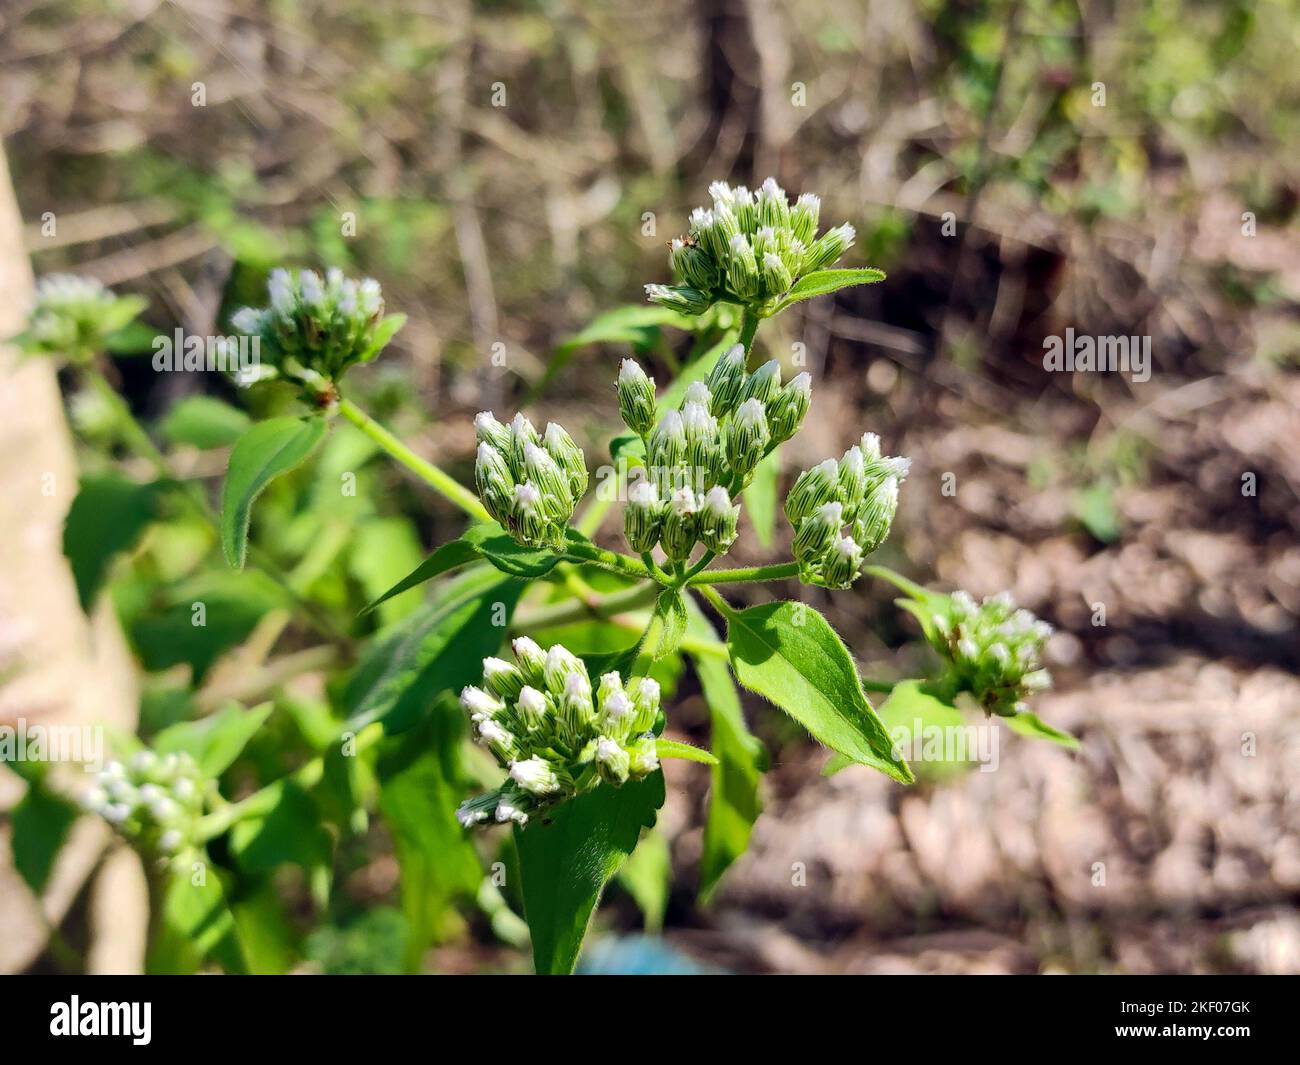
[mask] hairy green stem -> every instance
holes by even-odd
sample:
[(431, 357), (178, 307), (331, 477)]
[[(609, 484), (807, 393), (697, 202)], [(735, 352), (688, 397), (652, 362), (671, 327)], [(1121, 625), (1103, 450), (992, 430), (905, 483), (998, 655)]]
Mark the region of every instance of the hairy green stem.
[(785, 579), (799, 575), (799, 563), (793, 562), (779, 563), (764, 566), (723, 569), (699, 573), (691, 577), (687, 583), (692, 587), (696, 587), (726, 583), (749, 583)]
[(758, 326), (761, 320), (757, 314), (748, 307), (745, 307), (742, 313), (741, 326), (738, 343), (742, 344), (747, 357), (751, 352)]
[(729, 622), (731, 617), (735, 612), (717, 590), (708, 584), (692, 586), (719, 614), (723, 619)]
[(445, 498), (476, 520), (491, 521), (490, 516), (476, 495), (440, 468), (417, 455), (392, 433), (346, 398), (340, 397), (338, 404), (339, 413), (372, 440), (392, 458), (409, 469)]
[(610, 551), (593, 545), (569, 543), (565, 548), (566, 560), (593, 564), (617, 573), (637, 578), (656, 577), (641, 560), (616, 552)]

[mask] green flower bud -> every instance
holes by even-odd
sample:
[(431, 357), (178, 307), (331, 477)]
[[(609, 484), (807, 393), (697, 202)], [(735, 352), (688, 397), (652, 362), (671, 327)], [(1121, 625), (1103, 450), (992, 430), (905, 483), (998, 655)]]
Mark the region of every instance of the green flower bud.
[(512, 446), (512, 439), (511, 430), (496, 419), (490, 411), (483, 411), (475, 416), (474, 423), (476, 439), (479, 443), (487, 443), (504, 454), (509, 454)]
[(684, 396), (682, 404), (679, 410), (683, 409), (687, 404), (696, 403), (706, 408), (711, 414), (712, 396), (706, 383), (702, 381), (694, 381), (688, 387)]
[(839, 493), (849, 515), (856, 515), (867, 491), (866, 469), (868, 464), (859, 447), (852, 447), (845, 452), (839, 463), (838, 472)]
[(204, 777), (193, 759), (187, 755), (170, 754), (161, 757), (149, 749), (138, 752), (127, 764), (116, 760), (109, 761), (97, 776), (95, 785), (79, 796), (80, 803), (85, 809), (102, 817), (124, 838), (148, 855), (166, 858), (193, 843), (209, 797), (215, 795), (215, 782)]
[(511, 423), (511, 443), (507, 453), (515, 480), (520, 481), (525, 480), (525, 451), (528, 445), (540, 447), (542, 443), (541, 438), (529, 419), (521, 413), (516, 413)]
[(899, 481), (891, 475), (876, 488), (864, 503), (860, 515), (854, 524), (853, 531), (865, 554), (869, 554), (877, 550), (887, 537), (897, 510)]
[(560, 781), (552, 766), (542, 758), (534, 756), (529, 758), (514, 761), (510, 766), (510, 777), (520, 788), (537, 797), (551, 796), (560, 790)]
[(648, 481), (638, 481), (629, 491), (628, 505), (625, 510), (625, 535), (630, 548), (637, 553), (650, 551), (658, 543), (665, 507), (660, 500), (654, 484)]
[[(474, 686), (467, 686), (461, 690), (460, 699), (461, 706), (475, 724), (488, 719), (494, 719), (506, 709), (506, 703), (501, 696)], [(491, 690), (491, 683), (489, 679), (488, 661), (500, 662), (499, 658), (484, 661), (485, 682)]]
[(687, 474), (692, 483), (698, 483), (703, 476), (710, 479), (716, 476), (723, 464), (717, 419), (710, 415), (706, 406), (696, 402), (689, 402), (682, 408), (681, 417), (686, 446), (684, 459), (688, 469)]
[(635, 714), (630, 731), (634, 734), (645, 733), (654, 727), (659, 716), (661, 691), (658, 682), (648, 677), (642, 677), (634, 681), (635, 686), (630, 692)]
[(624, 689), (619, 674), (615, 672), (602, 675), (598, 698), (597, 726), (603, 734), (622, 740), (626, 739), (635, 716), (635, 711), (631, 699)]
[(771, 299), (783, 295), (792, 287), (793, 279), (789, 270), (778, 254), (774, 252), (767, 252), (762, 257), (761, 266), (762, 290), (765, 298)]
[(529, 443), (524, 445), (524, 458), (522, 474), (527, 481), (535, 485), (541, 492), (544, 512), (549, 519), (566, 523), (574, 508), (574, 500), (570, 491), (568, 478), (548, 451), (543, 447)]
[(704, 313), (711, 305), (712, 301), (707, 294), (689, 286), (668, 286), (651, 284), (644, 286), (648, 299), (652, 302), (683, 314), (696, 315)]
[(546, 658), (546, 654), (535, 641), (528, 637), (522, 636), (512, 640), (512, 651), (523, 675), (529, 685), (538, 686), (544, 684), (543, 674)]
[(842, 505), (837, 502), (829, 502), (824, 504), (813, 514), (802, 519), (798, 526), (792, 549), (795, 558), (802, 563), (813, 564), (820, 560), (837, 540), (844, 523)]
[(863, 555), (861, 547), (850, 537), (844, 537), (837, 540), (828, 551), (822, 566), (823, 581), (827, 586), (835, 588), (848, 588), (860, 574)]
[(36, 285), (35, 302), (23, 333), (13, 340), (28, 353), (62, 356), (76, 362), (85, 362), (105, 352), (109, 336), (132, 322), (146, 307), (146, 300), (137, 296), (118, 296), (96, 279), (66, 274), (54, 274), (40, 279)]
[(736, 539), (740, 507), (732, 504), (729, 495), (721, 486), (715, 486), (706, 493), (699, 513), (698, 524), (699, 538), (706, 548), (718, 554), (725, 553)]
[(487, 747), (499, 761), (507, 763), (517, 756), (518, 750), (513, 734), (494, 718), (483, 718), (476, 725), (476, 737), (480, 743)]
[(629, 767), (629, 774), (632, 779), (641, 779), (658, 770), (660, 766), (655, 739), (652, 735), (641, 737), (627, 747), (630, 762)]
[(670, 246), (670, 267), (677, 282), (703, 292), (709, 292), (717, 286), (720, 277), (713, 258), (701, 249), (691, 244), (687, 244), (680, 240), (674, 240)]
[(523, 672), (515, 665), (500, 658), (490, 657), (483, 660), (484, 681), (488, 691), (502, 700), (517, 698), (526, 682)]
[(515, 484), (508, 464), (502, 453), (485, 440), (477, 449), (475, 467), (475, 484), (478, 495), (489, 512), (499, 523), (508, 527), (515, 504)]
[(790, 217), (790, 228), (794, 237), (806, 247), (814, 241), (819, 220), (820, 198), (814, 194), (804, 193), (798, 197)]
[(784, 386), (766, 405), (766, 413), (772, 439), (779, 443), (790, 439), (797, 433), (810, 408), (811, 378), (807, 372), (802, 372)]
[(764, 457), (769, 439), (769, 433), (763, 404), (758, 398), (749, 398), (741, 404), (730, 424), (726, 445), (726, 456), (732, 469), (742, 480), (747, 477)]
[(557, 540), (555, 524), (549, 515), (547, 502), (539, 488), (530, 482), (524, 482), (515, 486), (515, 495), (506, 526), (518, 542), (527, 546), (552, 546)]
[(679, 561), (688, 558), (697, 541), (699, 505), (694, 492), (688, 485), (676, 489), (665, 513), (660, 534), (660, 543), (666, 555), (671, 559)]
[(730, 241), (726, 278), (730, 289), (743, 301), (750, 301), (758, 296), (761, 280), (757, 261), (748, 239), (743, 234), (737, 234)]
[(548, 423), (544, 437), (544, 447), (565, 475), (572, 500), (576, 503), (585, 493), (589, 482), (584, 453), (576, 444), (568, 433), (557, 423)]
[(516, 713), (527, 733), (548, 732), (557, 717), (555, 709), (547, 695), (535, 687), (527, 685), (521, 689), (515, 704)]
[(615, 786), (619, 786), (627, 781), (629, 775), (630, 761), (628, 753), (617, 740), (602, 735), (597, 741), (595, 757), (601, 777)]
[(758, 193), (758, 219), (760, 225), (776, 228), (787, 228), (790, 221), (790, 215), (788, 201), (785, 193), (773, 178), (769, 177), (763, 183)]
[(579, 746), (586, 735), (595, 723), (595, 713), (590, 682), (585, 670), (578, 672), (569, 672), (565, 678), (563, 692), (560, 702), (560, 720), (573, 746)]
[(781, 370), (778, 360), (770, 360), (748, 377), (742, 392), (742, 401), (754, 398), (765, 406), (775, 398), (781, 387)]
[(848, 224), (844, 224), (828, 231), (810, 246), (804, 260), (803, 269), (806, 274), (826, 268), (832, 265), (853, 245), (856, 235), (854, 227)]
[(624, 359), (621, 364), (618, 376), (617, 389), (620, 414), (626, 425), (637, 434), (647, 434), (655, 424), (656, 414), (656, 396), (654, 382), (634, 360)]
[(662, 419), (649, 438), (649, 472), (661, 489), (672, 490), (676, 470), (685, 460), (687, 444), (682, 419), (679, 412), (669, 411)]
[(590, 685), (585, 666), (578, 658), (561, 645), (555, 644), (547, 652), (543, 673), (546, 688), (553, 693), (559, 695), (565, 693), (568, 676), (577, 675), (586, 683), (589, 693)]
[(706, 381), (711, 396), (710, 411), (715, 417), (721, 418), (733, 413), (741, 401), (746, 382), (746, 360), (744, 346), (736, 344), (717, 360)]

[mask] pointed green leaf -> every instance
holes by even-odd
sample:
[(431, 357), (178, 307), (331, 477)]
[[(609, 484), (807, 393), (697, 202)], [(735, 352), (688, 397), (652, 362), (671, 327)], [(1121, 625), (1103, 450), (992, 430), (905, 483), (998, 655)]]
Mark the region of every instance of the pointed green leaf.
[(38, 896), (44, 891), (59, 851), (67, 837), (68, 831), (79, 815), (77, 807), (40, 787), (38, 783), (32, 783), (23, 797), (10, 813), (11, 834), (10, 845), (13, 866), (34, 893)]
[(89, 610), (103, 581), (110, 562), (115, 555), (132, 548), (145, 530), (159, 515), (159, 504), (165, 483), (140, 484), (114, 474), (84, 476), (80, 479), (78, 492), (67, 514), (63, 535), (63, 552), (71, 567), (82, 607)]
[(444, 573), (467, 564), (483, 556), (475, 544), (463, 537), (438, 548), (414, 570), (368, 605), (360, 612), (364, 615), (372, 612), (381, 604), (395, 596), (430, 580)]
[(271, 481), (299, 466), (319, 446), (328, 429), (324, 417), (310, 416), (305, 418), (276, 418), (256, 424), (237, 441), (230, 455), (223, 493), (221, 528), (223, 549), (228, 562), (233, 568), (242, 569), (245, 557), (252, 506), (257, 497)]
[(802, 603), (775, 602), (728, 613), (728, 644), (735, 675), (741, 684), (772, 701), (805, 726), (815, 738), (860, 763), (869, 765), (906, 784), (915, 780), (905, 762), (893, 755), (892, 742), (866, 697), (852, 659), (839, 636), (820, 613)]
[(660, 593), (657, 599), (654, 615), (661, 624), (660, 634), (654, 648), (653, 659), (657, 661), (666, 657), (677, 650), (685, 633), (687, 622), (687, 614), (683, 595), (680, 590), (669, 588)]
[(1080, 750), (1079, 740), (1072, 735), (1048, 725), (1031, 712), (1022, 712), (1003, 719), (1011, 730), (1022, 736), (1046, 740), (1057, 744), (1070, 750)]
[(719, 760), (708, 751), (684, 742), (660, 738), (656, 742), (656, 752), (660, 759), (673, 758), (714, 766), (719, 765)]
[(201, 449), (210, 449), (231, 446), (251, 426), (251, 420), (245, 412), (211, 396), (195, 395), (180, 400), (171, 410), (162, 422), (161, 431), (166, 438), (174, 443), (185, 444)]
[(884, 280), (886, 276), (883, 271), (873, 268), (860, 268), (858, 269), (832, 269), (816, 271), (800, 278), (772, 313), (778, 313), (793, 304), (808, 299), (834, 292), (842, 288), (879, 282)]
[(216, 713), (196, 721), (183, 722), (165, 729), (156, 736), (153, 747), (160, 754), (185, 752), (193, 757), (205, 775), (215, 777), (224, 772), (239, 756), (248, 743), (261, 728), (273, 710), (273, 704), (268, 702), (248, 710), (236, 704), (231, 704)]

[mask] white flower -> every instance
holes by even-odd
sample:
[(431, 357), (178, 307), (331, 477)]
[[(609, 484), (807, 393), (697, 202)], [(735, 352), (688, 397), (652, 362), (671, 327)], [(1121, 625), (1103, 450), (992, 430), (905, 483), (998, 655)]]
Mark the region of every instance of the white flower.
[(181, 845), (183, 838), (182, 833), (176, 829), (168, 829), (160, 835), (158, 846), (160, 851), (170, 854), (176, 851)]
[(508, 745), (513, 741), (513, 737), (504, 727), (494, 720), (488, 718), (478, 722), (478, 734), (485, 743), (493, 744)]
[(462, 706), (475, 722), (491, 718), (505, 706), (502, 702), (481, 689), (473, 686), (467, 686), (462, 690), (460, 699)]
[(598, 739), (596, 750), (596, 759), (601, 762), (608, 763), (616, 761), (622, 752), (622, 747), (617, 741), (607, 737), (603, 736)]
[(539, 757), (535, 756), (530, 758), (511, 762), (509, 776), (521, 787), (534, 795), (543, 796), (555, 793), (560, 789), (558, 778), (548, 763)]

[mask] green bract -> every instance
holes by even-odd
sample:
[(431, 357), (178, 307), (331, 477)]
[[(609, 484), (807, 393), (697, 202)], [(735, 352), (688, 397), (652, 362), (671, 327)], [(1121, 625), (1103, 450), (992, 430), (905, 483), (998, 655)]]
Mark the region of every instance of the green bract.
[(57, 273), (40, 279), (36, 287), (36, 300), (24, 332), (14, 339), (23, 350), (34, 353), (64, 356), (75, 362), (87, 362), (107, 349), (110, 337), (130, 324), (145, 309), (146, 301), (139, 296), (118, 296), (96, 279)]
[(486, 410), (474, 418), (478, 446), (475, 468), (475, 482), (479, 496), (489, 513), (520, 543), (526, 546), (559, 548), (564, 545), (565, 531), (578, 501), (587, 490), (588, 476), (583, 452), (560, 425), (550, 422), (541, 436), (522, 413), (516, 414), (509, 429)]
[[(867, 432), (859, 445), (849, 448), (838, 462), (831, 458), (801, 474), (789, 492), (783, 509), (795, 530), (793, 552), (800, 567), (800, 576), (805, 582), (835, 588), (848, 588), (859, 577), (864, 558), (879, 548), (888, 535), (897, 509), (899, 487), (910, 469), (910, 460), (899, 457), (882, 457), (878, 436)], [(843, 535), (844, 526), (849, 526), (849, 535)]]
[(98, 775), (97, 785), (81, 795), (82, 806), (106, 819), (120, 834), (145, 851), (163, 856), (170, 855), (193, 843), (198, 822), (204, 811), (206, 797), (211, 785), (202, 775), (193, 758), (184, 753), (157, 754), (148, 750), (139, 751), (129, 762), (110, 761)]
[(762, 318), (773, 312), (802, 277), (832, 266), (855, 241), (855, 228), (845, 223), (817, 236), (821, 199), (809, 192), (798, 197), (793, 207), (774, 178), (768, 177), (756, 193), (743, 186), (732, 187), (723, 182), (713, 182), (709, 190), (714, 202), (711, 209), (695, 208), (690, 217), (689, 237), (672, 241), (669, 262), (675, 283), (670, 286), (653, 284), (645, 286), (649, 300), (688, 314), (701, 314), (716, 302), (731, 302), (751, 308)]
[(539, 808), (569, 799), (597, 787), (602, 781), (616, 786), (648, 776), (659, 768), (654, 729), (660, 714), (660, 686), (650, 678), (637, 678), (626, 690), (617, 671), (603, 674), (594, 693), (585, 664), (558, 643), (545, 652), (532, 640), (524, 636), (513, 641), (515, 663), (492, 657), (483, 661), (483, 687), (465, 687), (460, 702), (470, 716), (476, 737), (509, 773), (509, 780), (499, 788), (461, 804), (456, 816), (466, 828), (489, 820), (525, 824)]
[(970, 694), (987, 712), (1007, 717), (1027, 711), (1026, 698), (1051, 686), (1051, 676), (1042, 666), (1042, 648), (1053, 628), (1025, 609), (1019, 609), (1008, 592), (986, 598), (978, 605), (967, 592), (959, 591), (931, 608), (934, 624), (929, 640), (949, 665), (948, 683)]
[(244, 307), (233, 315), (230, 323), (242, 333), (260, 338), (261, 378), (282, 376), (314, 386), (338, 382), (351, 366), (374, 359), (405, 322), (405, 315), (384, 315), (385, 304), (379, 283), (373, 279), (349, 280), (337, 269), (328, 270), (323, 280), (315, 271), (303, 270), (296, 275), (279, 267), (271, 272), (268, 282), (268, 306), (261, 308)]

